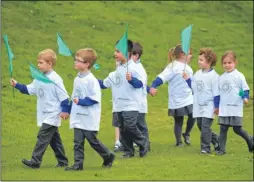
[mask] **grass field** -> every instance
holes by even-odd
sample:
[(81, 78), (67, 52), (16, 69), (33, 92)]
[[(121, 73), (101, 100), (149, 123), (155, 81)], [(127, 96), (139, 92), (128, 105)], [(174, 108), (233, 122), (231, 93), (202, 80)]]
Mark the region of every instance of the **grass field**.
[[(195, 72), (197, 68), (197, 56), (199, 48), (208, 46), (215, 50), (219, 59), (216, 69), (219, 74), (223, 73), (220, 62), (221, 55), (230, 48), (236, 52), (239, 60), (238, 69), (245, 75), (251, 91), (251, 99), (249, 103), (244, 109), (244, 128), (253, 135), (253, 2), (160, 2), (87, 2), (42, 2), (1, 2), (2, 22), (2, 34), (8, 34), (10, 45), (15, 56), (14, 63), (14, 78), (23, 83), (31, 83), (29, 67), (24, 60), (28, 60), (35, 64), (38, 52), (46, 48), (51, 48), (57, 51), (56, 32), (60, 32), (69, 47), (74, 51), (80, 48), (87, 47), (94, 47), (99, 54), (98, 62), (102, 68), (98, 71), (94, 71), (95, 76), (104, 79), (115, 66), (113, 58), (114, 44), (124, 33), (126, 23), (129, 24), (129, 38), (139, 42), (144, 46), (143, 64), (148, 74), (149, 83), (163, 70), (167, 62), (167, 50), (180, 42), (180, 31), (190, 24), (194, 24), (191, 44), (194, 54), (191, 66)], [(112, 169), (100, 168), (102, 161), (98, 154), (93, 151), (86, 142), (85, 153), (84, 172), (66, 172), (62, 169), (53, 169), (56, 162), (52, 151), (49, 147), (44, 156), (40, 170), (34, 170), (24, 167), (21, 162), (22, 157), (29, 159), (36, 141), (36, 136), (39, 129), (36, 125), (36, 98), (28, 96), (15, 92), (16, 98), (12, 98), (12, 91), (9, 81), (8, 64), (6, 51), (2, 40), (2, 67), (1, 71), (2, 89), (2, 134), (1, 138), (2, 180), (158, 180), (253, 180), (253, 155), (248, 152), (247, 147), (243, 139), (233, 133), (232, 129), (228, 132), (227, 155), (221, 156), (199, 154), (200, 149), (199, 144), (200, 134), (196, 126), (191, 134), (192, 145), (181, 148), (174, 148), (175, 141), (173, 131), (173, 119), (167, 116), (167, 85), (162, 85), (156, 98), (148, 97), (149, 111), (147, 118), (150, 134), (152, 151), (144, 158), (122, 159), (119, 153)], [(114, 129), (111, 125), (111, 90), (103, 91), (101, 129), (98, 137), (109, 147), (113, 147), (114, 139)], [(55, 70), (61, 75), (64, 80), (67, 91), (71, 94), (74, 76), (76, 75), (71, 58), (59, 55)], [(73, 164), (73, 131), (69, 129), (69, 121), (63, 121), (60, 130), (70, 164)], [(219, 126), (214, 122), (213, 128), (218, 134)]]

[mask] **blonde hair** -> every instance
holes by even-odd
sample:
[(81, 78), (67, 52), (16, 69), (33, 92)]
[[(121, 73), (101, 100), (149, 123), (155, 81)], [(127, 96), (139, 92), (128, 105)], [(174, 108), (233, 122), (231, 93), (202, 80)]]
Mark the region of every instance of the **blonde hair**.
[(201, 48), (199, 52), (199, 55), (204, 55), (204, 56), (208, 63), (210, 63), (211, 66), (215, 66), (217, 61), (217, 57), (215, 53), (211, 48)]
[(39, 52), (38, 56), (38, 60), (42, 59), (46, 62), (48, 63), (51, 62), (53, 67), (54, 66), (55, 66), (57, 58), (56, 53), (51, 49), (46, 49), (44, 50), (40, 52)]
[[(174, 47), (169, 49), (168, 58), (168, 63), (169, 63), (176, 59), (180, 58), (181, 55), (185, 55), (185, 53), (183, 52), (181, 44), (178, 44)], [(192, 50), (190, 47), (190, 54), (192, 54)]]
[(88, 68), (90, 69), (95, 63), (97, 58), (97, 54), (95, 50), (91, 48), (83, 48), (85, 49), (81, 49), (77, 51), (75, 56), (81, 58), (84, 63), (89, 63), (89, 64)]
[(234, 62), (237, 62), (235, 51), (234, 53), (232, 50), (227, 50), (229, 51), (226, 51), (223, 55), (221, 59), (221, 63), (223, 64), (223, 60), (228, 56), (231, 56), (229, 57), (233, 58)]

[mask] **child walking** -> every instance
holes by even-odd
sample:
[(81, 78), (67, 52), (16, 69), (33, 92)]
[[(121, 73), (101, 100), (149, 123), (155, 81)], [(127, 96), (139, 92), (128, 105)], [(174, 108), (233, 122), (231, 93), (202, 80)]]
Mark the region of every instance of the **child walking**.
[(219, 107), (219, 76), (215, 70), (212, 67), (216, 65), (217, 58), (216, 55), (211, 48), (201, 48), (199, 54), (198, 64), (200, 69), (194, 75), (191, 80), (188, 75), (184, 73), (183, 75), (188, 84), (192, 89), (193, 93), (193, 118), (197, 118), (197, 125), (201, 133), (200, 139), (201, 147), (201, 153), (206, 154), (211, 153), (210, 144), (211, 143), (215, 146), (215, 151), (219, 151), (219, 147), (218, 136), (212, 132), (211, 127), (213, 122), (214, 114), (218, 115)]
[[(169, 60), (169, 64), (164, 70), (164, 71), (157, 76), (156, 80), (153, 81), (150, 92), (154, 95), (156, 94), (156, 88), (162, 84), (167, 82), (169, 83), (168, 88), (169, 101), (168, 102), (168, 115), (174, 117), (175, 124), (174, 125), (174, 132), (176, 140), (176, 146), (183, 146), (181, 135), (181, 133), (186, 144), (190, 146), (190, 132), (194, 125), (195, 121), (192, 115), (193, 105), (193, 99), (192, 92), (188, 85), (182, 76), (184, 69), (186, 73), (191, 79), (193, 72), (191, 68), (186, 62), (190, 61), (192, 57), (191, 52), (189, 55), (185, 55), (180, 44), (175, 47), (169, 50), (169, 55), (168, 53)], [(185, 132), (182, 134), (182, 129), (184, 118), (184, 116), (188, 116), (187, 125)]]
[(53, 70), (54, 65), (55, 66), (57, 58), (55, 52), (50, 49), (46, 49), (39, 53), (37, 61), (39, 69), (43, 74), (58, 85), (58, 87), (51, 83), (45, 83), (41, 81), (35, 80), (29, 85), (24, 85), (19, 83), (15, 80), (11, 78), (11, 85), (17, 89), (24, 94), (37, 96), (37, 124), (40, 128), (37, 137), (37, 141), (33, 151), (31, 160), (22, 159), (22, 163), (31, 168), (40, 168), (42, 161), (43, 156), (49, 144), (54, 152), (56, 158), (58, 162), (55, 167), (63, 167), (68, 165), (68, 159), (67, 159), (58, 128), (61, 124), (61, 119), (67, 119), (69, 115), (68, 96), (64, 86), (62, 78)]
[(84, 152), (84, 144), (86, 139), (92, 148), (103, 158), (103, 162), (102, 167), (111, 167), (115, 158), (114, 153), (110, 152), (108, 148), (101, 143), (97, 138), (97, 134), (99, 130), (100, 125), (101, 111), (101, 91), (100, 86), (95, 76), (91, 73), (91, 69), (97, 59), (97, 55), (94, 49), (88, 48), (78, 50), (75, 56), (75, 64), (74, 68), (79, 71), (77, 76), (74, 81), (74, 86), (72, 96), (74, 99), (72, 105), (70, 117), (70, 128), (74, 128), (74, 160), (75, 162), (73, 166), (65, 168), (66, 171), (72, 171), (83, 170)]
[(236, 69), (237, 60), (236, 59), (236, 54), (230, 50), (225, 52), (221, 59), (223, 68), (224, 68), (225, 72), (220, 76), (219, 81), (220, 96), (219, 113), (220, 134), (219, 138), (220, 150), (217, 155), (222, 155), (226, 153), (226, 149), (227, 133), (229, 127), (233, 127), (233, 131), (238, 135), (242, 137), (246, 141), (248, 148), (249, 152), (253, 152), (253, 143), (252, 138), (248, 134), (242, 127), (243, 123), (243, 103), (247, 104), (249, 99), (249, 87), (247, 83), (244, 75)]

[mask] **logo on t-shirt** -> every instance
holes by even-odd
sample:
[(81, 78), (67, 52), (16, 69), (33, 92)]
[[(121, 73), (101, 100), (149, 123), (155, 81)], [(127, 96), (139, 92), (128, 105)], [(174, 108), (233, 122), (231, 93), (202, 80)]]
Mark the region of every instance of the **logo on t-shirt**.
[(204, 91), (204, 82), (201, 80), (197, 80), (199, 81), (196, 81), (197, 92), (201, 93), (202, 92)]
[(121, 86), (123, 82), (123, 78), (121, 74), (117, 73), (116, 72), (115, 78), (115, 82), (114, 83), (116, 87), (120, 87)]
[(41, 88), (39, 88), (38, 93), (39, 98), (42, 99), (43, 99), (45, 94), (44, 95), (44, 90)]
[(230, 92), (232, 88), (230, 82), (229, 81), (225, 81), (222, 85), (222, 88), (221, 88), (223, 92)]
[(81, 98), (82, 96), (82, 90), (79, 88), (78, 87), (75, 91), (74, 98)]

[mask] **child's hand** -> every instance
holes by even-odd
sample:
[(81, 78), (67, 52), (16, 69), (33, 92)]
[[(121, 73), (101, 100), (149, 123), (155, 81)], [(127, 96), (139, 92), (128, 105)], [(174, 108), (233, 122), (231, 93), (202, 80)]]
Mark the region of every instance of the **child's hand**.
[(153, 96), (154, 97), (157, 93), (157, 89), (156, 89), (152, 87), (151, 87), (149, 92), (151, 96)]
[(132, 79), (131, 73), (127, 72), (126, 75), (126, 79), (129, 81), (133, 80)]
[(17, 81), (12, 78), (10, 81), (11, 84), (14, 88), (16, 86), (17, 82)]
[(69, 118), (69, 113), (65, 112), (61, 112), (60, 115), (61, 118), (65, 120)]
[(73, 101), (75, 104), (78, 104), (79, 100), (78, 98), (74, 98)]
[(188, 74), (185, 72), (183, 72), (183, 78), (186, 80), (190, 79), (189, 78)]
[(248, 104), (248, 99), (246, 98), (242, 100), (245, 102), (243, 103)]
[(219, 108), (215, 108), (214, 110), (214, 114), (218, 115), (219, 113)]

